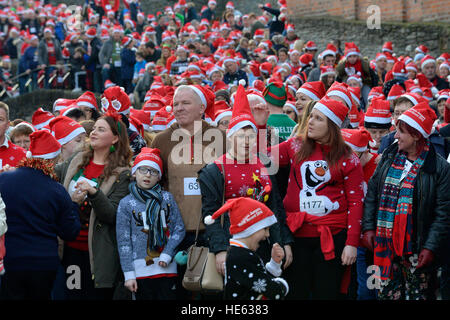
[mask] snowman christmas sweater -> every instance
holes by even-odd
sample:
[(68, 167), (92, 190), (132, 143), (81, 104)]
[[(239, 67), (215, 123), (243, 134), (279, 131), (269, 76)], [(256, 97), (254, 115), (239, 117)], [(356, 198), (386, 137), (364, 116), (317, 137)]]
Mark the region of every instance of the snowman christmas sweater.
[(294, 137), (270, 149), (271, 155), (275, 162), (279, 158), (279, 166), (285, 166), (290, 165), (290, 171), (286, 196), (283, 201), (287, 217), (287, 223), (292, 233), (297, 237), (320, 237), (322, 250), (327, 261), (334, 258), (334, 247), (332, 236), (347, 228), (347, 237), (346, 244), (357, 247), (359, 243), (364, 196), (364, 176), (362, 167), (358, 157), (353, 152), (349, 157), (343, 158), (331, 168), (323, 155), (330, 151), (330, 147), (316, 143), (314, 151), (309, 158), (299, 163), (295, 161), (295, 156), (302, 145), (301, 137)]

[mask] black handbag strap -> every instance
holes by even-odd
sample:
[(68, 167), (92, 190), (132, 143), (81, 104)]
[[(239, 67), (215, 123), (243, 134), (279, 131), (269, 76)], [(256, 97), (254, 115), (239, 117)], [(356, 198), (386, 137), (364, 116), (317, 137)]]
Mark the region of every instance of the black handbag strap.
[[(220, 206), (223, 206), (225, 202), (225, 172), (223, 163), (222, 161), (221, 165), (223, 177), (224, 179), (223, 188), (222, 205)], [(197, 245), (198, 236), (199, 232), (200, 224), (202, 220), (202, 215), (200, 212), (200, 216), (198, 224), (196, 229), (196, 233), (195, 238), (194, 245)], [(221, 218), (221, 224), (223, 227), (224, 223), (224, 216), (222, 213)]]

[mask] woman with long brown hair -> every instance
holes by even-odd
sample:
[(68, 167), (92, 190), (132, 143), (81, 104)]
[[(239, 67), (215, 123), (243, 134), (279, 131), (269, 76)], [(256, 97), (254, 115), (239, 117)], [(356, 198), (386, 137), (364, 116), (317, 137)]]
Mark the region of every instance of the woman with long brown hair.
[(122, 122), (119, 114), (108, 112), (96, 121), (90, 134), (86, 149), (60, 165), (56, 169), (61, 182), (70, 194), (73, 201), (79, 204), (79, 213), (82, 226), (80, 233), (75, 241), (65, 243), (64, 248), (63, 263), (65, 267), (73, 265), (79, 266), (81, 270), (81, 289), (77, 288), (69, 289), (67, 293), (69, 299), (112, 299), (115, 289), (122, 280), (115, 232), (116, 212), (119, 202), (128, 192), (128, 185), (130, 181), (130, 164), (132, 153), (130, 148), (125, 124)]
[(292, 250), (295, 259), (286, 271), (286, 278), (289, 283), (290, 290), (288, 299), (339, 299), (341, 284), (344, 279), (346, 268), (355, 262), (360, 235), (360, 222), (362, 214), (363, 186), (363, 173), (359, 159), (345, 143), (341, 135), (340, 126), (347, 115), (348, 109), (343, 103), (326, 98), (323, 98), (315, 104), (309, 117), (306, 130), (292, 138), (271, 149), (271, 157), (279, 160), (280, 167), (290, 165), (290, 173), (286, 195), (283, 201), (287, 217), (287, 223), (295, 238)]

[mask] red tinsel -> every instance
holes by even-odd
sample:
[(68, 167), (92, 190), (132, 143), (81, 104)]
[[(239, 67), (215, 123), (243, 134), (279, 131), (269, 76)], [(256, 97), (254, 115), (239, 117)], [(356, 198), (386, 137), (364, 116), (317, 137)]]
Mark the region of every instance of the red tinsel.
[(43, 159), (37, 158), (24, 158), (18, 163), (17, 168), (24, 167), (32, 168), (38, 170), (42, 171), (42, 172), (50, 177), (55, 180), (58, 181), (58, 177), (57, 176), (54, 169), (54, 164), (52, 160)]

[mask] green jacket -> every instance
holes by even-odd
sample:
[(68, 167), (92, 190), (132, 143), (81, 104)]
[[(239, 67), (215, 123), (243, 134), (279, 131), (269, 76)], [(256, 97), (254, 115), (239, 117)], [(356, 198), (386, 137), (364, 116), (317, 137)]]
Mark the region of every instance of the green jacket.
[[(419, 171), (415, 182), (413, 204), (413, 237), (416, 241), (417, 249), (419, 251), (424, 248), (431, 250), (436, 254), (440, 254), (447, 243), (450, 229), (450, 165), (445, 159), (435, 152), (434, 148), (431, 144), (430, 150), (424, 162)], [(394, 143), (385, 150), (373, 176), (369, 181), (367, 194), (364, 201), (364, 212), (362, 222), (362, 232), (370, 230), (376, 230), (377, 224), (377, 216), (380, 199), (387, 173), (393, 162), (398, 149), (398, 144)]]
[[(199, 171), (198, 178), (201, 191), (202, 203), (202, 213), (203, 219), (207, 216), (212, 214), (222, 206), (224, 187), (224, 177), (215, 163), (212, 163), (207, 165)], [(270, 243), (278, 242), (281, 246), (294, 243), (294, 240), (290, 231), (286, 224), (286, 215), (281, 198), (279, 194), (275, 176), (270, 176), (272, 186), (272, 190), (266, 204), (274, 213), (278, 221), (278, 223), (270, 227)], [(231, 237), (229, 232), (230, 222), (228, 214), (224, 214), (223, 227), (219, 218), (214, 224), (206, 226), (206, 235), (208, 239), (211, 252), (216, 253), (227, 250), (229, 246), (229, 240)]]
[[(88, 237), (89, 239), (89, 253), (91, 265), (91, 271), (94, 276), (95, 288), (109, 288), (116, 287), (122, 280), (122, 276), (116, 238), (116, 214), (118, 205), (121, 199), (129, 193), (128, 188), (130, 181), (131, 173), (128, 167), (115, 168), (111, 177), (99, 181), (99, 190), (92, 196), (87, 196), (92, 207)], [(77, 172), (82, 160), (83, 152), (80, 152), (71, 159), (63, 163), (56, 166), (56, 172), (60, 181), (67, 190), (71, 180)]]

